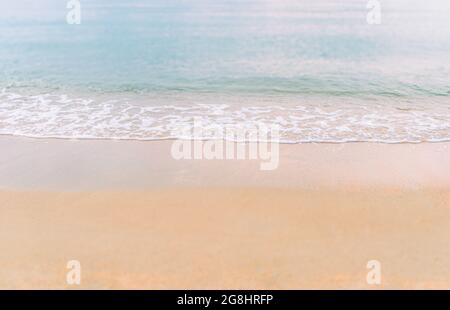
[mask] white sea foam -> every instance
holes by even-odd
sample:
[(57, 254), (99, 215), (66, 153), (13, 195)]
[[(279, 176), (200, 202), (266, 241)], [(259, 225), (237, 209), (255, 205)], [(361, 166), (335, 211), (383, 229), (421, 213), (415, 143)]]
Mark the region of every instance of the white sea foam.
[[(0, 134), (47, 138), (157, 140), (179, 138), (194, 138), (188, 135), (179, 136), (180, 129), (194, 125), (194, 119), (200, 120), (205, 127), (216, 126), (254, 126), (260, 123), (280, 125), (281, 143), (329, 142), (333, 143), (352, 142), (382, 142), (386, 143), (450, 141), (450, 110), (447, 97), (441, 100), (423, 99), (410, 100), (388, 99), (386, 103), (380, 100), (335, 98), (322, 101), (318, 98), (284, 97), (221, 97), (210, 95), (191, 97), (171, 95), (146, 96), (139, 98), (108, 97), (88, 98), (56, 94), (26, 95), (4, 91), (0, 95)], [(206, 132), (204, 137), (194, 137), (204, 139), (216, 138)]]

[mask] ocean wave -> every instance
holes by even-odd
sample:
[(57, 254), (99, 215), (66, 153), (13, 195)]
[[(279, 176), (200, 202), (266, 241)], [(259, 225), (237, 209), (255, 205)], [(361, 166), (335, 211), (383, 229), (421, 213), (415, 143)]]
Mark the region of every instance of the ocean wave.
[[(252, 127), (261, 124), (279, 126), (281, 143), (306, 143), (310, 142), (325, 143), (368, 142), (397, 143), (413, 143), (450, 141), (450, 108), (444, 100), (421, 98), (413, 100), (378, 100), (374, 98), (357, 99), (351, 98), (319, 98), (270, 96), (260, 97), (226, 97), (201, 95), (189, 96), (157, 95), (131, 98), (122, 96), (108, 97), (70, 96), (66, 94), (45, 94), (27, 95), (4, 91), (0, 95), (0, 134), (42, 138), (85, 139), (159, 140), (166, 139), (209, 139), (222, 138), (213, 130), (204, 130), (201, 136), (189, 135), (195, 125), (195, 121), (200, 122), (205, 129), (230, 126)], [(180, 128), (185, 128), (181, 135)]]

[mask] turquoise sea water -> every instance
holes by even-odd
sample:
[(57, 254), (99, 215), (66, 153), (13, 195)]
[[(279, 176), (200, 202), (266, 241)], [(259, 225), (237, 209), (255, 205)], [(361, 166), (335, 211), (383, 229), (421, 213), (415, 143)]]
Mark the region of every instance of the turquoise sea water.
[(200, 117), (205, 124), (255, 123), (262, 122), (280, 125), (284, 142), (331, 142), (364, 141), (399, 142), (450, 141), (450, 1), (441, 0), (419, 1), (391, 0), (381, 1), (381, 25), (370, 25), (366, 23), (367, 0), (271, 0), (128, 0), (81, 0), (81, 25), (66, 24), (67, 0), (28, 1), (0, 2), (0, 134), (46, 137), (142, 139), (172, 138), (178, 125), (191, 125), (193, 117)]

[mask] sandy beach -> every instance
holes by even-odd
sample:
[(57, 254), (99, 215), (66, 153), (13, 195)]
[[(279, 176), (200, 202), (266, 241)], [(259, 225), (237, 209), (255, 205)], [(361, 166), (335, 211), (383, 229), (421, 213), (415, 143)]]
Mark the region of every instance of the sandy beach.
[[(450, 175), (449, 143), (397, 144), (373, 144), (369, 143), (280, 145), (279, 169), (260, 172), (258, 160), (174, 160), (170, 155), (171, 140), (150, 142), (37, 139), (1, 137), (0, 144), (0, 288), (165, 289), (300, 289), (304, 288), (349, 289), (411, 288), (415, 289), (450, 288)], [(82, 267), (82, 285), (69, 286), (66, 282), (68, 260), (78, 260)], [(381, 285), (369, 285), (366, 281), (369, 260), (378, 260), (383, 268)]]
[(450, 289), (450, 0), (421, 1), (231, 0), (89, 0), (0, 1), (0, 289), (230, 289), (241, 290), (264, 289)]

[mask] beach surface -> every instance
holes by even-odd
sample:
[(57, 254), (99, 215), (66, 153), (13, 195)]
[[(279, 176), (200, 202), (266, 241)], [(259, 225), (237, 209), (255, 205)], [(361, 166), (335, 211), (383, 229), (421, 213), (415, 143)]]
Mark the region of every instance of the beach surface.
[[(280, 145), (279, 168), (272, 171), (261, 171), (259, 160), (174, 160), (170, 152), (172, 141), (156, 141), (146, 142), (124, 141), (35, 139), (4, 136), (0, 141), (0, 288), (166, 289), (310, 289), (450, 288), (450, 170), (449, 143), (397, 144), (374, 144), (368, 143)], [(67, 261), (76, 260), (81, 264), (81, 285), (67, 285)], [(367, 284), (367, 262), (377, 260), (381, 265), (381, 285)]]

